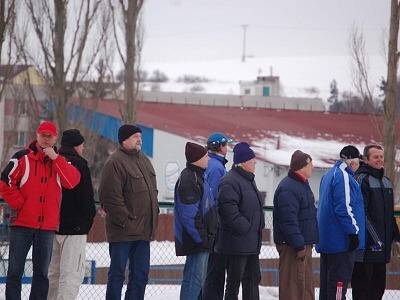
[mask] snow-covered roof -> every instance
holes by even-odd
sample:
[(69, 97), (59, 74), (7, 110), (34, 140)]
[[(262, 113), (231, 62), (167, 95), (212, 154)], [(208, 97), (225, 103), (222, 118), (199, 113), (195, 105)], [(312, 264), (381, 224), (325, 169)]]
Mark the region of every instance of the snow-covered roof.
[[(311, 155), (315, 166), (322, 168), (328, 167), (338, 158), (338, 154), (343, 146), (350, 144), (356, 145), (362, 152), (364, 145), (372, 143), (381, 143), (383, 139), (382, 130), (382, 117), (363, 114), (348, 114), (287, 110), (277, 110), (250, 108), (168, 104), (164, 103), (139, 102), (137, 106), (138, 123), (204, 143), (211, 132), (222, 131), (236, 141), (245, 141), (250, 143), (255, 150), (259, 159), (279, 165), (287, 166), (294, 151), (299, 149)], [(99, 111), (119, 118), (119, 110), (115, 101), (101, 101), (98, 106)], [(400, 125), (397, 124), (397, 137), (399, 137)]]

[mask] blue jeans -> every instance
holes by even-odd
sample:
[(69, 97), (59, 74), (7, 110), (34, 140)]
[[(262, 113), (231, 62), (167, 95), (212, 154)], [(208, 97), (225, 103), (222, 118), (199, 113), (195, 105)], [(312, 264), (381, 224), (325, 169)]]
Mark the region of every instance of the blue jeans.
[(27, 255), (31, 246), (33, 246), (32, 258), (33, 266), (33, 272), (31, 290), (29, 299), (32, 300), (47, 299), (49, 285), (48, 276), (48, 270), (51, 258), (54, 231), (41, 230), (23, 227), (11, 227), (10, 232), (9, 261), (6, 284), (6, 299), (8, 300), (21, 299), (21, 280), (23, 273)]
[(207, 267), (209, 252), (202, 252), (186, 256), (186, 262), (184, 267), (183, 276), (180, 294), (180, 300), (194, 300), (202, 298), (202, 289), (205, 279), (207, 271)]
[(130, 241), (126, 242), (109, 242), (109, 250), (111, 261), (110, 267), (108, 273), (108, 278), (106, 296), (106, 300), (120, 300), (123, 283), (124, 283), (126, 266), (129, 258), (129, 275), (126, 293), (125, 294), (125, 300), (140, 300), (144, 299), (145, 290), (148, 280), (150, 260), (150, 245), (149, 241)]

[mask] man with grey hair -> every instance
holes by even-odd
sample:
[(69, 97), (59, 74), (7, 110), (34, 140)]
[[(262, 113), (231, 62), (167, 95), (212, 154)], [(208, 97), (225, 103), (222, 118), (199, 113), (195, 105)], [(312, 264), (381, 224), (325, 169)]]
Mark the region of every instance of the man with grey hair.
[(363, 162), (356, 173), (357, 182), (359, 182), (364, 201), (366, 220), (365, 250), (361, 256), (357, 255), (351, 282), (353, 299), (382, 299), (385, 291), (386, 283), (386, 264), (390, 262), (392, 241), (400, 241), (399, 231), (394, 216), (394, 202), (393, 185), (390, 179), (384, 175), (384, 150), (380, 145), (372, 144), (365, 147), (363, 153)]
[(351, 280), (355, 259), (356, 249), (364, 249), (365, 231), (365, 217), (362, 193), (360, 187), (355, 178), (355, 172), (359, 166), (360, 153), (356, 147), (349, 145), (340, 150), (340, 158), (329, 171), (325, 174), (321, 180), (319, 195), (319, 202), (317, 216), (319, 231), (319, 242), (316, 246), (316, 250), (321, 253), (320, 266), (320, 300), (331, 299), (345, 299), (348, 284)]

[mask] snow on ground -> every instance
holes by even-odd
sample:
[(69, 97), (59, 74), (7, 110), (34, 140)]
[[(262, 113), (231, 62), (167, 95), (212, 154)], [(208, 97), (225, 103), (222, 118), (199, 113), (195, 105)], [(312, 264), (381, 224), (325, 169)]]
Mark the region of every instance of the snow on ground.
[[(146, 289), (146, 294), (145, 299), (158, 300), (170, 300), (179, 299), (180, 285), (148, 285)], [(105, 299), (106, 285), (81, 285), (77, 300)], [(260, 300), (270, 300), (279, 298), (278, 287), (268, 287), (260, 286)], [(396, 290), (387, 290), (383, 296), (383, 300), (389, 300), (400, 299), (400, 291)], [(24, 284), (22, 288), (22, 300), (27, 300), (29, 297), (30, 285), (26, 285)], [(6, 299), (4, 296), (5, 292), (5, 284), (0, 284), (0, 300)], [(351, 299), (351, 288), (346, 293), (347, 299)], [(319, 289), (315, 289), (315, 299), (318, 299), (319, 293)], [(125, 291), (127, 286), (123, 286), (123, 294)], [(241, 299), (241, 291), (238, 298)]]
[[(170, 265), (185, 264), (185, 257), (177, 257), (175, 254), (175, 249), (174, 242), (164, 241), (166, 242), (151, 242), (151, 254), (150, 265)], [(109, 266), (110, 262), (108, 251), (108, 243), (88, 243), (86, 249), (86, 260), (96, 260), (96, 267), (104, 267)], [(275, 259), (279, 257), (278, 253), (276, 250), (275, 246), (263, 245), (261, 250), (260, 259)], [(318, 253), (314, 252), (313, 255), (315, 257), (319, 257)]]
[[(333, 79), (337, 79), (339, 91), (349, 90), (353, 90), (352, 81), (350, 58), (349, 56), (315, 56), (311, 57), (303, 56), (298, 57), (274, 57), (252, 58), (243, 63), (239, 60), (230, 59), (222, 60), (157, 62), (143, 61), (143, 68), (151, 74), (152, 71), (157, 69), (167, 74), (171, 81), (161, 85), (161, 91), (170, 91), (181, 92), (187, 90), (187, 85), (175, 82), (177, 78), (185, 74), (203, 76), (213, 80), (212, 82), (203, 84), (206, 93), (239, 94), (239, 80), (255, 80), (258, 75), (269, 75), (271, 65), (273, 68), (273, 74), (279, 77), (286, 96), (301, 97), (310, 95), (306, 93), (305, 88), (316, 87), (320, 90), (320, 96), (325, 100), (329, 94), (329, 84)], [(385, 63), (381, 56), (369, 56), (370, 75), (371, 86), (375, 86), (379, 83), (379, 78), (386, 75), (386, 68)]]
[[(185, 257), (179, 257), (175, 255), (175, 247), (174, 242), (165, 241), (163, 242), (152, 241), (151, 244), (151, 252), (150, 265), (177, 265), (185, 263)], [(110, 259), (108, 249), (108, 243), (105, 242), (101, 243), (87, 243), (86, 250), (86, 260), (94, 260), (96, 263), (96, 267), (108, 267), (110, 264)], [(279, 258), (278, 252), (276, 250), (275, 246), (269, 245), (262, 245), (260, 256), (260, 259), (275, 259)], [(8, 251), (5, 250), (3, 257), (4, 259), (8, 259)], [(28, 254), (27, 258), (31, 260), (32, 254), (32, 248)], [(313, 250), (313, 257), (319, 257), (319, 254)]]

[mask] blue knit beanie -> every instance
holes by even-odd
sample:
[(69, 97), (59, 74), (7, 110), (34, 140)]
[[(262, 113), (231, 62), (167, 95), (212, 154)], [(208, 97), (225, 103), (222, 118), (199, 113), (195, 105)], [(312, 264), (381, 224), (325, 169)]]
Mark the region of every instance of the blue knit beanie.
[(239, 164), (255, 158), (255, 154), (253, 150), (251, 149), (249, 144), (245, 142), (241, 142), (237, 144), (236, 144), (234, 148), (233, 147), (234, 157), (233, 155), (234, 164)]

